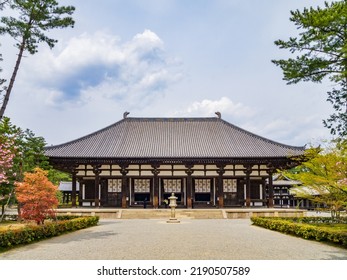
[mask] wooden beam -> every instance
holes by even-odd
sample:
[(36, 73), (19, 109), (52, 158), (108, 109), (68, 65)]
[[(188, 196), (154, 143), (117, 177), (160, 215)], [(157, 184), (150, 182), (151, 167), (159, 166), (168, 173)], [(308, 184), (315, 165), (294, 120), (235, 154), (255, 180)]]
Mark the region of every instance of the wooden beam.
[(246, 175), (246, 207), (250, 207), (251, 201), (251, 184), (250, 175), (252, 172), (252, 165), (248, 165), (244, 167), (246, 168), (244, 171), (244, 172)]
[(273, 208), (274, 206), (274, 201), (273, 196), (274, 198), (273, 181), (273, 171), (271, 168), (268, 172), (269, 176), (268, 187), (269, 197), (268, 202), (268, 206), (269, 208)]
[(218, 169), (217, 172), (219, 176), (218, 177), (218, 206), (221, 208), (225, 207), (224, 206), (224, 198), (223, 181), (223, 175), (225, 172), (224, 167), (226, 166), (224, 165), (217, 165)]
[(76, 188), (77, 190), (76, 184), (77, 186), (76, 182), (77, 178), (76, 177), (77, 172), (78, 171), (74, 170), (72, 172), (72, 192), (71, 197), (72, 203), (72, 207), (76, 207)]
[(192, 169), (194, 165), (192, 164), (188, 164), (187, 163), (185, 172), (187, 175), (186, 181), (187, 180), (186, 184), (187, 202), (187, 208), (192, 208), (193, 206), (193, 188), (192, 175), (194, 171)]
[(161, 166), (157, 164), (152, 164), (152, 168), (153, 168), (151, 171), (153, 175), (154, 184), (153, 197), (153, 206), (154, 208), (158, 208), (159, 206), (159, 182), (158, 175), (160, 172), (160, 170), (158, 168)]
[(100, 168), (100, 165), (98, 164), (94, 165), (93, 166), (93, 172), (95, 175), (95, 199), (94, 201), (95, 207), (99, 207), (100, 206), (99, 193), (100, 176), (99, 175), (101, 172), (99, 168)]
[(127, 208), (129, 203), (129, 189), (127, 177), (128, 169), (127, 171), (128, 164), (122, 164), (124, 165), (120, 165), (121, 169), (120, 173), (122, 174), (122, 208)]

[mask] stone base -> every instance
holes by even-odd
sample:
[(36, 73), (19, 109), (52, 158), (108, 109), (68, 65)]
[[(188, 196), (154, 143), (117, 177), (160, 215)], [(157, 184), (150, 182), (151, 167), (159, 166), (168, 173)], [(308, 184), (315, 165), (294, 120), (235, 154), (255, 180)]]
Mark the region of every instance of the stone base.
[(180, 223), (180, 221), (175, 218), (171, 218), (165, 222), (169, 223)]
[(223, 209), (224, 213), (225, 212), (228, 219), (247, 219), (253, 217), (302, 217), (306, 216), (306, 210), (292, 209), (269, 208), (261, 208), (257, 209), (253, 208), (243, 208), (241, 209)]

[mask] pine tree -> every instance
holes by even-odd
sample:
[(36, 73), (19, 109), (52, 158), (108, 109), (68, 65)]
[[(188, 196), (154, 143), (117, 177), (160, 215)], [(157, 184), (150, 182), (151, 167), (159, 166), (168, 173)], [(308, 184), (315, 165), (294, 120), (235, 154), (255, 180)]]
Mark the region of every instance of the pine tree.
[(53, 0), (13, 0), (9, 2), (9, 7), (14, 11), (19, 13), (18, 18), (11, 17), (3, 17), (1, 18), (0, 35), (8, 34), (19, 43), (15, 44), (19, 51), (18, 55), (12, 75), (8, 85), (5, 90), (5, 93), (0, 110), (0, 119), (3, 117), (11, 94), (24, 52), (26, 51), (34, 55), (38, 50), (39, 43), (44, 42), (52, 49), (58, 41), (49, 37), (45, 34), (52, 29), (72, 27), (74, 26), (74, 20), (69, 16), (73, 14), (75, 8), (72, 6), (59, 6), (57, 1)]
[(290, 22), (291, 20), (300, 32), (298, 37), (290, 37), (288, 41), (278, 40), (274, 43), (281, 49), (287, 49), (292, 53), (299, 53), (296, 57), (287, 59), (271, 60), (275, 65), (280, 66), (283, 71), (284, 79), (289, 84), (295, 84), (304, 81), (309, 81), (317, 83), (321, 83), (325, 77), (332, 82), (333, 86), (332, 90), (327, 93), (328, 95), (327, 101), (331, 102), (335, 111), (329, 118), (323, 121), (325, 127), (329, 128), (332, 135), (336, 135), (342, 139), (347, 137), (347, 0), (329, 3), (325, 2), (324, 8), (305, 8), (302, 12), (298, 10), (291, 12)]

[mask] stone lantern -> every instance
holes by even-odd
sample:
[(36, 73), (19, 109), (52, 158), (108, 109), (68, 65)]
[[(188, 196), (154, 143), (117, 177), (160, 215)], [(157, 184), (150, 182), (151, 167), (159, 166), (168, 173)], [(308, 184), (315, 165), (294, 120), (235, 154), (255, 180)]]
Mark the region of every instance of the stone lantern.
[(180, 222), (175, 216), (175, 209), (177, 206), (177, 198), (174, 194), (173, 192), (169, 198), (168, 198), (170, 202), (169, 201), (169, 205), (171, 209), (171, 216), (169, 220), (168, 219), (167, 223), (180, 223)]

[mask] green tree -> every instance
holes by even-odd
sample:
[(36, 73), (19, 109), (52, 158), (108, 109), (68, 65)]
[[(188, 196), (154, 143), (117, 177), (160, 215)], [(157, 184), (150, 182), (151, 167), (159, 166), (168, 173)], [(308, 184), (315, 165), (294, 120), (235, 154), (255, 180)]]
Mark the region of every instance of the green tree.
[(70, 174), (63, 172), (62, 172), (51, 167), (50, 168), (48, 171), (48, 175), (47, 175), (49, 179), (53, 184), (58, 185), (59, 185), (60, 182), (65, 181), (71, 181), (72, 179)]
[(347, 150), (345, 145), (342, 147), (334, 146), (325, 150), (318, 148), (311, 148), (306, 151), (306, 161), (299, 166), (295, 168), (295, 172), (287, 172), (285, 175), (290, 178), (301, 181), (303, 185), (296, 187), (295, 192), (298, 197), (307, 198), (318, 204), (325, 204), (331, 212), (333, 217), (339, 216), (340, 211), (347, 207)]
[(327, 93), (328, 95), (327, 101), (331, 102), (335, 112), (327, 119), (323, 121), (325, 127), (330, 129), (331, 134), (344, 139), (347, 135), (347, 0), (329, 3), (325, 2), (324, 8), (305, 8), (302, 12), (298, 10), (292, 11), (290, 19), (301, 32), (297, 37), (290, 37), (288, 41), (278, 40), (274, 43), (281, 49), (287, 49), (292, 53), (300, 53), (295, 57), (287, 59), (273, 60), (271, 61), (283, 70), (284, 80), (289, 84), (294, 84), (304, 81), (308, 81), (319, 83), (325, 78), (329, 79), (333, 85), (332, 90)]
[(0, 122), (0, 135), (6, 136), (6, 137), (14, 139), (14, 144), (17, 148), (13, 162), (13, 172), (15, 181), (22, 181), (24, 172), (31, 172), (35, 167), (39, 167), (46, 170), (50, 168), (49, 164), (48, 159), (44, 154), (44, 148), (46, 145), (44, 138), (36, 136), (32, 131), (28, 129), (24, 130), (11, 123), (10, 119), (8, 117), (4, 117)]
[(48, 158), (44, 155), (46, 143), (43, 137), (36, 136), (32, 131), (28, 129), (24, 130), (11, 123), (10, 119), (7, 117), (3, 117), (0, 121), (0, 139), (0, 143), (11, 142), (12, 143), (12, 152), (14, 155), (11, 166), (11, 173), (6, 181), (2, 182), (0, 181), (0, 204), (2, 208), (2, 214), (6, 205), (10, 202), (14, 202), (15, 198), (13, 194), (14, 186), (15, 182), (21, 182), (23, 179), (24, 173), (29, 172), (33, 172), (34, 169), (38, 167), (48, 172), (48, 178), (53, 184), (58, 185), (60, 181), (67, 181), (71, 180), (70, 175), (54, 169), (49, 163)]
[(12, 124), (9, 118), (5, 117), (0, 120), (0, 134), (1, 138), (11, 142), (13, 147), (12, 151), (14, 155), (11, 170), (11, 174), (8, 174), (8, 181), (0, 183), (0, 194), (3, 198), (0, 202), (3, 214), (7, 204), (15, 201), (15, 195), (13, 194), (15, 181), (16, 182), (22, 181), (24, 172), (30, 172), (36, 167), (40, 167), (44, 169), (49, 169), (48, 159), (44, 154), (45, 140), (41, 137), (36, 137), (34, 133), (28, 129), (24, 130)]
[(50, 48), (53, 48), (58, 41), (49, 37), (45, 34), (52, 29), (72, 27), (74, 26), (74, 21), (70, 15), (72, 15), (75, 9), (73, 6), (59, 6), (58, 2), (54, 0), (11, 0), (8, 6), (14, 11), (19, 12), (18, 18), (11, 17), (2, 17), (1, 19), (0, 34), (7, 34), (17, 41), (16, 46), (19, 50), (19, 51), (15, 65), (8, 87), (6, 87), (4, 96), (0, 110), (0, 119), (3, 117), (14, 85), (18, 70), (25, 50), (31, 54), (35, 54), (38, 50), (39, 43), (43, 42), (47, 43)]

